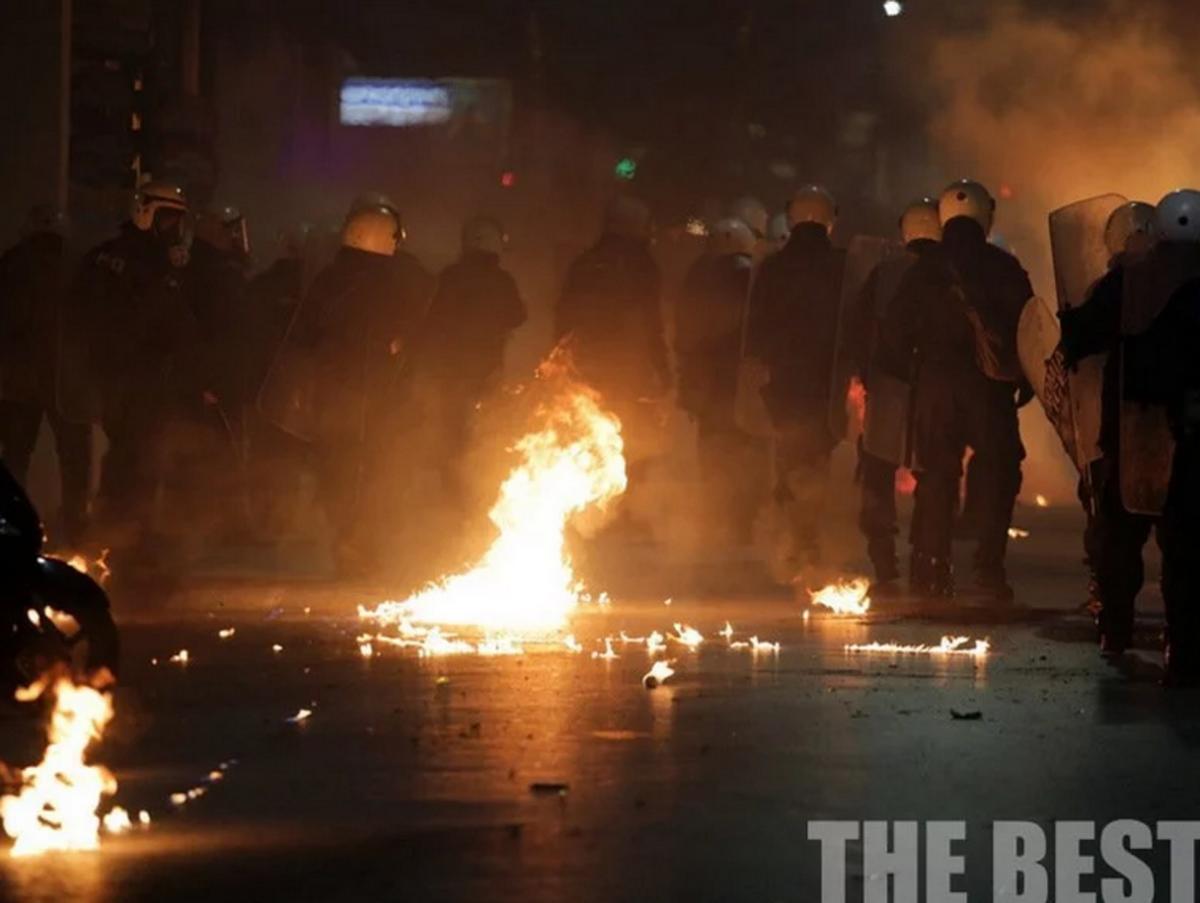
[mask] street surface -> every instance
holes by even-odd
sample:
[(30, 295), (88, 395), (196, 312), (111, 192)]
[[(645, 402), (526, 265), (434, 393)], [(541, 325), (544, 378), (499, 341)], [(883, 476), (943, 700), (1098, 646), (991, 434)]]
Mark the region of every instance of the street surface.
[[(356, 604), (379, 601), (378, 590), (307, 581), (192, 580), (161, 606), (140, 607), (116, 599), (126, 661), (113, 722), (90, 758), (112, 767), (120, 783), (117, 802), (154, 818), (148, 829), (104, 839), (100, 852), (0, 861), (1, 900), (818, 900), (817, 844), (805, 840), (808, 819), (965, 819), (970, 828), (968, 849), (988, 846), (991, 820), (1195, 818), (1200, 707), (1194, 693), (1165, 695), (1156, 684), (1157, 594), (1148, 592), (1140, 637), (1146, 650), (1122, 672), (1099, 661), (1081, 604), (1076, 511), (1022, 508), (1017, 519), (1032, 535), (1013, 544), (1012, 567), (1021, 607), (999, 614), (954, 604), (937, 611), (882, 606), (865, 619), (802, 614), (805, 603), (759, 581), (751, 592), (666, 594), (670, 583), (696, 588), (734, 580), (745, 561), (665, 562), (650, 548), (608, 548), (591, 565), (621, 571), (610, 606), (583, 609), (571, 626), (585, 651), (530, 645), (522, 655), (424, 657), (376, 642), (368, 659), (359, 650)], [(677, 674), (654, 691), (641, 686), (650, 661), (644, 645), (613, 643), (614, 659), (594, 659), (604, 637), (669, 631), (677, 620), (701, 630), (706, 640), (695, 650), (668, 643)], [(846, 653), (844, 644), (877, 641), (936, 644), (943, 633), (990, 639), (993, 651), (983, 660)], [(37, 760), (42, 742), (38, 720), (6, 711), (0, 732), (0, 758), (13, 765)], [(753, 636), (782, 644), (779, 653), (733, 648), (718, 632), (729, 620), (735, 642)], [(970, 874), (971, 899), (989, 899), (987, 873)], [(204, 796), (174, 806), (170, 795), (205, 786)], [(864, 881), (851, 844), (850, 880)], [(181, 648), (189, 652), (187, 664), (168, 661)]]

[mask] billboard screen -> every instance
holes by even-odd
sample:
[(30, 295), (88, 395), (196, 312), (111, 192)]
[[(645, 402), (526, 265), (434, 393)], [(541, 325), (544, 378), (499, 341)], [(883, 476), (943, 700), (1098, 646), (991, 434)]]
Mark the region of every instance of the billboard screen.
[(410, 79), (351, 77), (342, 82), (339, 100), (339, 120), (342, 125), (354, 127), (415, 127), (471, 125), (506, 128), (510, 107), (510, 91), (508, 82), (500, 79), (468, 79), (464, 78)]

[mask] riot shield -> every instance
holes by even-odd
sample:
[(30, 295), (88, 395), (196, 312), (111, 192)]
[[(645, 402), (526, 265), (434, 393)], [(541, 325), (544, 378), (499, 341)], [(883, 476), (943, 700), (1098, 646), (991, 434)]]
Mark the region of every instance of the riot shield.
[(829, 408), (829, 423), (832, 436), (839, 438), (851, 438), (863, 425), (860, 419), (862, 415), (854, 408), (855, 402), (850, 396), (851, 381), (854, 369), (853, 357), (848, 353), (851, 322), (863, 288), (872, 271), (887, 259), (904, 251), (897, 242), (879, 237), (860, 235), (852, 239), (847, 250), (839, 301), (838, 322), (835, 340)]
[(1026, 303), (1018, 323), (1017, 341), (1018, 355), (1022, 369), (1068, 455), (1077, 463), (1080, 459), (1076, 443), (1076, 434), (1069, 397), (1069, 385), (1063, 368), (1055, 356), (1061, 335), (1059, 321), (1046, 302), (1036, 295)]
[[(1123, 506), (1132, 513), (1156, 516), (1163, 513), (1174, 451), (1174, 440), (1170, 430), (1165, 406), (1145, 403), (1128, 398), (1125, 389), (1124, 347), (1122, 348), (1119, 426), (1120, 486)], [(1152, 252), (1143, 260), (1125, 268), (1120, 322), (1122, 336), (1136, 335), (1148, 329), (1174, 293), (1185, 283), (1198, 275), (1187, 257), (1176, 259), (1172, 256)]]
[[(1076, 202), (1053, 211), (1049, 216), (1049, 227), (1059, 311), (1074, 308), (1084, 303), (1091, 288), (1107, 271), (1110, 257), (1104, 238), (1106, 223), (1113, 212), (1128, 201), (1118, 194), (1106, 194)], [(1071, 455), (1080, 473), (1086, 476), (1089, 472), (1089, 465), (1101, 457), (1099, 446), (1102, 383), (1105, 358), (1101, 354), (1084, 359), (1073, 372), (1058, 375), (1065, 378), (1066, 409), (1073, 438)]]
[(270, 365), (257, 397), (257, 408), (264, 418), (288, 434), (307, 443), (315, 442), (318, 436), (317, 395), (318, 366), (314, 349), (306, 347), (295, 340), (295, 326), (300, 313), (298, 309)]

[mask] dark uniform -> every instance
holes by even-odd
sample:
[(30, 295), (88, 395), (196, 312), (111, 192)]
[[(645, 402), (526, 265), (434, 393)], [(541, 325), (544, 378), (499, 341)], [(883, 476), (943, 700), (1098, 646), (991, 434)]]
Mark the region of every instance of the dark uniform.
[(661, 397), (671, 385), (660, 300), (661, 274), (645, 240), (608, 233), (570, 265), (555, 313), (555, 338), (560, 341), (568, 336), (574, 364), (582, 379), (601, 393), (605, 404), (621, 418), (631, 485), (640, 481), (646, 460), (653, 456), (658, 428), (653, 400)]
[[(905, 254), (883, 262), (872, 271), (864, 285), (851, 316), (847, 334), (851, 339), (848, 350), (857, 373), (867, 392), (869, 406), (873, 374), (881, 373), (904, 382), (910, 382), (913, 377), (912, 362), (889, 354), (882, 337), (891, 304), (906, 273), (925, 254), (936, 250), (938, 243), (931, 239), (917, 239), (907, 244)], [(899, 578), (895, 536), (899, 533), (895, 486), (897, 465), (872, 455), (863, 449), (860, 439), (859, 468), (862, 490), (859, 526), (867, 541), (868, 554), (875, 571), (877, 583), (887, 583)]]
[(721, 255), (705, 254), (694, 263), (686, 275), (675, 309), (675, 349), (678, 368), (678, 394), (680, 407), (695, 418), (698, 429), (698, 452), (702, 476), (714, 505), (715, 522), (728, 529), (736, 539), (745, 540), (750, 536), (755, 509), (752, 480), (753, 441), (737, 427), (734, 414), (741, 354), (743, 326), (754, 261), (749, 254), (733, 253)]
[(803, 222), (795, 227), (783, 248), (763, 262), (752, 290), (746, 354), (762, 361), (770, 373), (762, 394), (775, 430), (776, 485), (775, 496), (789, 524), (793, 546), (791, 563), (799, 568), (819, 564), (819, 532), (831, 453), (837, 442), (829, 422), (831, 383), (837, 337), (841, 286), (845, 265), (845, 252), (832, 246), (824, 225)]
[[(1129, 269), (1133, 267), (1151, 276), (1135, 280), (1137, 285), (1166, 294), (1200, 272), (1200, 253), (1193, 245), (1162, 242), (1136, 263), (1121, 260), (1094, 286), (1085, 305), (1062, 314), (1064, 365), (1069, 367), (1090, 354), (1108, 352), (1102, 383), (1102, 410), (1099, 446), (1103, 457), (1092, 466), (1091, 478), (1096, 508), (1090, 527), (1090, 555), (1094, 556), (1100, 611), (1098, 617), (1102, 650), (1116, 655), (1131, 646), (1135, 614), (1134, 603), (1145, 579), (1142, 549), (1157, 524), (1159, 545), (1165, 549), (1166, 542), (1162, 521), (1152, 516), (1133, 513), (1124, 508), (1121, 490), (1120, 427), (1122, 390), (1122, 348), (1134, 339), (1122, 339), (1122, 309), (1129, 286)], [(1161, 332), (1178, 317), (1174, 314), (1167, 319), (1161, 314), (1151, 331), (1158, 338), (1137, 337), (1141, 364), (1131, 372), (1133, 388), (1143, 396), (1166, 397), (1169, 391), (1162, 382), (1172, 348)], [(1147, 352), (1158, 344), (1164, 347), (1163, 370), (1157, 371), (1148, 366)], [(1192, 336), (1181, 319), (1181, 340)], [(1169, 580), (1164, 562), (1163, 589), (1165, 599)], [(1133, 358), (1126, 354), (1127, 370)]]
[(343, 246), (331, 264), (316, 277), (296, 319), (290, 340), (311, 353), (317, 368), (316, 390), (318, 478), (322, 505), (336, 533), (336, 548), (343, 571), (356, 571), (373, 564), (372, 540), (382, 523), (384, 510), (368, 510), (368, 506), (385, 506), (387, 466), (398, 440), (404, 366), (412, 352), (421, 318), (421, 301), (408, 295), (391, 257)]
[(1175, 446), (1165, 507), (1159, 523), (1159, 541), (1162, 551), (1162, 588), (1166, 617), (1166, 681), (1169, 685), (1200, 686), (1200, 527), (1200, 353), (1200, 279), (1194, 279), (1177, 291), (1146, 333), (1126, 339), (1124, 394), (1132, 400), (1166, 405)]
[[(69, 339), (85, 332), (65, 293), (64, 238), (50, 231), (31, 234), (0, 257), (0, 448), (5, 462), (16, 479), (24, 484), (42, 421), (47, 420), (55, 440), (60, 473), (62, 538), (70, 545), (80, 541), (86, 522), (91, 473), (91, 406), (84, 403), (72, 411), (63, 411), (59, 395), (73, 390), (62, 385), (64, 365), (80, 372), (86, 370), (86, 359)], [(71, 353), (72, 361), (62, 359)]]
[(952, 595), (951, 543), (965, 446), (974, 450), (973, 466), (978, 468), (977, 545), (974, 561), (975, 583), (980, 590), (1001, 600), (1011, 598), (1004, 567), (1008, 529), (1021, 481), (1020, 463), (1024, 456), (1018, 428), (1016, 397), (1019, 366), (1016, 361), (1016, 332), (1021, 310), (1033, 292), (1026, 273), (1014, 256), (987, 242), (983, 227), (968, 217), (956, 217), (945, 224), (942, 244), (912, 267), (903, 279), (885, 329), (888, 342), (899, 341), (899, 358), (915, 355), (914, 445), (917, 474), (916, 505), (911, 535), (913, 551), (909, 578), (915, 591), (936, 595)]
[(98, 502), (106, 520), (144, 527), (150, 522), (154, 495), (162, 476), (165, 429), (183, 408), (199, 406), (210, 384), (198, 323), (182, 291), (182, 271), (171, 264), (167, 248), (160, 239), (127, 223), (118, 236), (88, 252), (77, 274), (72, 292), (92, 329), (92, 363), (96, 369), (100, 398), (100, 421), (109, 443), (102, 467)]
[(527, 312), (512, 276), (501, 267), (498, 255), (480, 250), (469, 250), (441, 273), (434, 298), (424, 323), (418, 353), (418, 373), (426, 383), (437, 420), (429, 426), (436, 432), (435, 459), (446, 486), (462, 501), (458, 470), (468, 445), (470, 421), (474, 409), (503, 371), (505, 347), (512, 333), (526, 322)]

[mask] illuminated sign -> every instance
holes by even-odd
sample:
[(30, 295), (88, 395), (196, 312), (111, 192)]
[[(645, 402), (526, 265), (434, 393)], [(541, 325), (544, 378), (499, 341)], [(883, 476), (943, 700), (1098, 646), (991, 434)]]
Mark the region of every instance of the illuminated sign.
[(340, 94), (340, 123), (349, 126), (379, 126), (406, 127), (444, 124), (452, 119), (454, 108), (451, 87), (436, 81), (350, 78), (343, 83)]
[(508, 82), (500, 79), (474, 78), (379, 78), (353, 77), (342, 82), (339, 100), (339, 120), (341, 125), (355, 127), (422, 127), (441, 126), (457, 132), (462, 129), (507, 129), (511, 106), (511, 90)]

